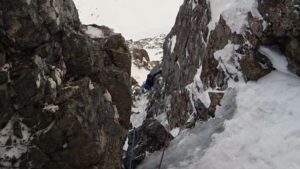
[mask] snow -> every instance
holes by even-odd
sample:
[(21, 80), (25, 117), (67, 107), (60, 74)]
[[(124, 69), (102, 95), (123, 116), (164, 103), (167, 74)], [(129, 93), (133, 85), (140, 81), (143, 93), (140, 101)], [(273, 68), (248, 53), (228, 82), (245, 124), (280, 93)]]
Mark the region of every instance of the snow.
[(130, 122), (132, 123), (133, 127), (135, 127), (137, 128), (142, 125), (143, 122), (146, 118), (146, 111), (148, 100), (148, 94), (146, 93), (147, 94), (143, 94), (139, 97), (137, 99), (134, 103), (132, 110), (133, 114), (131, 115)]
[(36, 83), (37, 88), (40, 88), (41, 80), (41, 75), (39, 73), (38, 76)]
[(229, 27), (231, 28), (232, 32), (235, 32), (239, 34), (243, 33), (245, 29), (245, 27), (248, 27), (248, 12), (251, 12), (253, 16), (257, 18), (262, 19), (262, 17), (259, 13), (257, 9), (258, 4), (257, 0), (225, 0), (227, 1), (221, 0), (207, 0), (208, 3), (210, 3), (212, 18), (208, 26), (210, 31), (215, 29), (216, 23), (218, 23), (221, 15), (222, 15), (226, 22)]
[(194, 79), (192, 83), (186, 86), (187, 91), (189, 92), (190, 100), (192, 104), (194, 110), (192, 111), (196, 112), (194, 102), (194, 100), (200, 99), (203, 104), (208, 108), (210, 106), (211, 102), (208, 92), (208, 90), (205, 90), (201, 79), (200, 77), (202, 70), (202, 66), (200, 66), (200, 67), (195, 75)]
[(173, 129), (170, 131), (170, 135), (171, 133), (173, 137), (179, 136), (178, 135), (180, 131), (180, 127), (179, 129), (178, 127)]
[[(269, 47), (260, 47), (260, 52), (270, 58), (276, 70), (257, 81), (245, 83), (241, 82), (226, 90), (224, 98), (216, 111), (216, 117), (206, 122), (199, 122), (192, 130), (183, 130), (172, 142), (166, 151), (163, 163), (161, 168), (168, 169), (197, 169), (201, 168), (210, 169), (287, 169), (296, 169), (300, 168), (300, 163), (299, 159), (300, 153), (300, 115), (299, 111), (300, 95), (300, 78), (289, 72), (286, 69), (287, 64), (286, 60), (282, 54), (273, 48)], [(161, 152), (155, 152), (147, 157), (145, 161), (137, 169), (151, 169), (158, 165)]]
[(6, 72), (10, 69), (8, 68), (11, 68), (11, 65), (7, 63), (5, 64), (0, 68), (1, 72)]
[(146, 79), (147, 75), (147, 73), (148, 75), (150, 71), (145, 69), (146, 68), (140, 67), (142, 68), (138, 68), (135, 64), (132, 63), (131, 70), (131, 76), (138, 82), (139, 86), (143, 86), (142, 85)]
[(112, 97), (109, 91), (107, 89), (104, 94), (104, 97), (106, 101), (112, 102)]
[(194, 10), (194, 8), (198, 5), (198, 1), (192, 0), (191, 0), (192, 6), (192, 10)]
[[(1, 167), (11, 167), (11, 163), (6, 163), (6, 159), (8, 161), (14, 158), (19, 159), (22, 155), (28, 151), (28, 146), (32, 138), (31, 136), (31, 132), (30, 130), (26, 125), (19, 121), (17, 117), (12, 117), (10, 121), (8, 122), (4, 128), (0, 130), (0, 160), (5, 160), (0, 163), (5, 165)], [(21, 127), (22, 133), (23, 138), (19, 138), (14, 135), (14, 132), (13, 125), (16, 121), (19, 123)], [(12, 143), (11, 145), (6, 145), (6, 144), (9, 139), (11, 139)], [(19, 165), (15, 163), (16, 167)]]
[(48, 78), (49, 84), (50, 82), (50, 86), (53, 90), (53, 88), (56, 88), (56, 82), (52, 79), (54, 78)]
[(59, 110), (59, 106), (57, 105), (49, 104), (51, 105), (47, 105), (42, 109), (45, 111), (54, 113), (58, 111)]
[(114, 110), (114, 118), (117, 122), (119, 118), (120, 117), (118, 111), (117, 106), (115, 105), (113, 106)]
[(55, 70), (55, 74), (53, 75), (55, 75), (55, 79), (57, 83), (57, 85), (61, 85), (62, 81), (61, 78), (64, 74), (62, 70), (58, 68), (55, 68), (54, 72)]
[(171, 39), (169, 43), (170, 43), (169, 46), (171, 50), (171, 52), (172, 54), (175, 48), (177, 37), (175, 34), (172, 38), (169, 39)]
[(239, 61), (241, 58), (240, 53), (239, 55), (236, 51), (239, 47), (239, 45), (232, 44), (229, 42), (223, 49), (219, 50), (214, 53), (214, 57), (219, 63), (219, 65), (225, 73), (228, 79), (229, 79), (228, 84), (229, 87), (233, 87), (235, 86), (235, 82), (234, 80), (237, 76), (240, 81), (244, 81), (243, 75), (241, 71), (239, 70), (241, 69), (240, 66)]
[(89, 84), (89, 89), (92, 90), (95, 88), (92, 81), (90, 79)]
[(102, 30), (93, 26), (88, 26), (86, 30), (85, 31), (86, 35), (87, 34), (92, 38), (103, 38), (104, 36), (104, 34)]
[(163, 52), (162, 48), (155, 48), (151, 49), (147, 48), (144, 48), (147, 52), (149, 56), (150, 61), (161, 61), (163, 56)]
[(273, 65), (273, 67), (279, 71), (286, 73), (290, 73), (290, 71), (288, 69), (288, 62), (285, 56), (280, 52), (278, 48), (274, 47), (260, 46), (259, 51), (261, 53), (269, 58)]

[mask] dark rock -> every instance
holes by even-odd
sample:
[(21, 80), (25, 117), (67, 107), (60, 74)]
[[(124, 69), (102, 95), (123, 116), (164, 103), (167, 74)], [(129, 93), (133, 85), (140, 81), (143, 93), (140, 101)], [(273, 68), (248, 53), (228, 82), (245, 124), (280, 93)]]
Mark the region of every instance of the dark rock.
[(134, 60), (138, 59), (139, 61), (143, 61), (144, 59), (148, 62), (150, 61), (149, 56), (146, 50), (144, 49), (140, 49), (136, 48), (132, 50), (132, 55), (133, 59), (136, 59)]
[(249, 50), (248, 50), (245, 55), (242, 59), (240, 63), (241, 67), (241, 69), (246, 78), (246, 80), (257, 80), (271, 72), (273, 69), (272, 64), (268, 58), (257, 51), (258, 52), (256, 52)]
[(300, 9), (296, 7), (300, 5), (300, 1), (288, 0), (278, 0), (274, 1), (270, 0), (265, 1), (263, 0), (259, 0), (259, 10), (260, 12), (268, 23), (267, 29), (263, 33), (262, 40), (262, 44), (267, 43), (269, 46), (268, 42), (272, 42), (271, 46), (272, 45), (276, 44), (280, 46), (283, 50), (288, 58), (289, 64), (289, 68), (300, 76), (300, 41), (299, 37), (300, 27), (300, 16), (299, 18)]
[[(11, 65), (4, 71), (0, 70), (0, 128), (5, 127), (12, 118), (16, 121), (13, 126), (13, 132), (18, 138), (22, 138), (22, 131), (21, 126), (25, 125), (31, 136), (31, 140), (16, 141), (11, 144), (20, 144), (28, 150), (18, 159), (14, 159), (19, 168), (37, 168), (52, 169), (56, 168), (89, 169), (108, 169), (120, 169), (122, 164), (121, 154), (129, 123), (129, 118), (131, 111), (131, 82), (130, 78), (131, 62), (130, 53), (123, 37), (119, 34), (115, 34), (108, 27), (92, 25), (104, 31), (104, 38), (91, 38), (85, 31), (86, 26), (82, 26), (78, 18), (78, 14), (74, 3), (70, 0), (39, 1), (35, 0), (27, 1), (17, 1), (13, 0), (5, 2), (0, 1), (0, 64), (8, 63)], [(23, 134), (23, 139), (27, 138)]]
[(164, 147), (167, 147), (169, 143), (173, 140), (173, 137), (157, 120), (153, 119), (148, 119), (143, 122), (142, 126), (136, 129), (130, 131), (128, 138), (129, 139), (128, 144), (129, 146), (127, 150), (126, 157), (124, 161), (125, 166), (128, 168), (129, 164), (129, 160), (131, 159), (132, 147), (133, 143), (134, 144), (134, 148), (133, 167), (134, 169), (145, 157), (147, 152), (154, 153), (152, 152), (160, 150)]
[(23, 137), (22, 133), (22, 129), (20, 123), (16, 121), (13, 125), (13, 132), (16, 137), (22, 139)]

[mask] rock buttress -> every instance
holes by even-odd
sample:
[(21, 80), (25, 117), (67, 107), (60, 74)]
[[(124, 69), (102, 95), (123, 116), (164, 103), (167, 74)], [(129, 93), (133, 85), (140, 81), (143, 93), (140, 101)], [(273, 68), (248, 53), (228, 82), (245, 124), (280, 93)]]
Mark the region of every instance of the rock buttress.
[(108, 169), (121, 169), (121, 162), (122, 148), (129, 125), (129, 117), (131, 108), (130, 71), (131, 57), (122, 35), (111, 32), (104, 37), (90, 38), (84, 31), (84, 26), (79, 21), (76, 7), (71, 0), (62, 0), (44, 1), (36, 0), (6, 1), (0, 0), (0, 7), (0, 129), (1, 133), (0, 168), (12, 168), (75, 169)]

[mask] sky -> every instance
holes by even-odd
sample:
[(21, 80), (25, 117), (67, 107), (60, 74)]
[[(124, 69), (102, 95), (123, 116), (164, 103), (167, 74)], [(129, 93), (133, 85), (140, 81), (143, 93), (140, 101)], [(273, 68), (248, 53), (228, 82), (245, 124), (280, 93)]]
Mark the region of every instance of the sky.
[(114, 29), (116, 33), (121, 33), (127, 39), (135, 39), (135, 40), (143, 38), (155, 36), (163, 33), (168, 34), (175, 22), (176, 17), (180, 6), (183, 2), (183, 0), (74, 0), (75, 3), (79, 12), (80, 19), (83, 24), (92, 24), (105, 25), (110, 27)]

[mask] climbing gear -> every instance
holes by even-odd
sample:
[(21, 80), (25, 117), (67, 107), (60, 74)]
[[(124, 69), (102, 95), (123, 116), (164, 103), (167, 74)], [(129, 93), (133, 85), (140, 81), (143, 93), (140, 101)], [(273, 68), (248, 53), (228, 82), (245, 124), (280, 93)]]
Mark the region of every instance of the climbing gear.
[(157, 169), (161, 169), (162, 162), (164, 157), (166, 148), (168, 147), (170, 143), (170, 140), (167, 136), (164, 143), (164, 145), (163, 150), (160, 161), (159, 165)]
[(166, 147), (164, 146), (163, 150), (160, 161), (158, 168), (159, 169), (161, 168), (162, 163), (165, 152)]
[(131, 154), (129, 164), (129, 169), (132, 169), (132, 163), (134, 159), (134, 154), (135, 140), (135, 136), (136, 132), (135, 134), (135, 128), (133, 128), (132, 133), (133, 131), (132, 136), (132, 143)]

